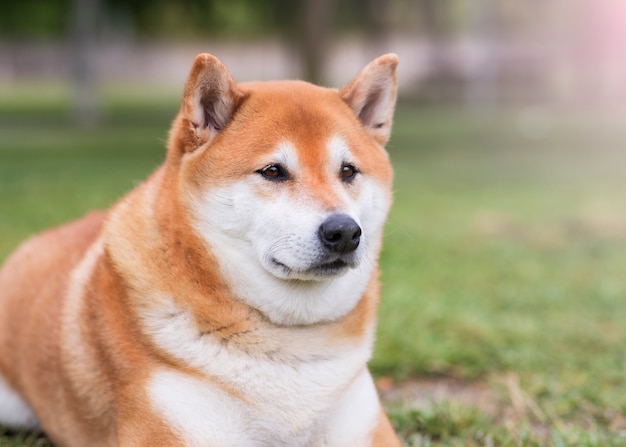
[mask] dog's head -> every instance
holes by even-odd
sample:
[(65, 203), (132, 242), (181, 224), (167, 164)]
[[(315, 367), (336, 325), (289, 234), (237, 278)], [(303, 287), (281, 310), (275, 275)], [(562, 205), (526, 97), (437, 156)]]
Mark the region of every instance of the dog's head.
[(310, 294), (313, 301), (323, 291), (333, 293), (328, 284), (341, 285), (334, 294), (362, 294), (376, 265), (383, 225), (390, 205), (392, 172), (384, 146), (389, 137), (396, 96), (396, 55), (385, 55), (371, 62), (345, 87), (338, 91), (296, 81), (236, 84), (222, 63), (210, 54), (197, 56), (186, 85), (183, 103), (170, 135), (168, 165), (178, 172), (178, 186), (193, 227), (216, 259), (222, 272), (238, 295), (279, 323), (304, 323), (334, 318), (356, 304), (356, 298), (345, 299), (345, 305), (333, 305), (336, 311), (316, 312), (287, 310), (288, 290), (300, 295)]

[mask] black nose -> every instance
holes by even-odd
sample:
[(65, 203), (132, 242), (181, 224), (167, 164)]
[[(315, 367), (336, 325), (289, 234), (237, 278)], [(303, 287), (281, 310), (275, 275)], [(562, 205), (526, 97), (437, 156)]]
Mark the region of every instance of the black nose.
[(361, 233), (361, 229), (357, 223), (350, 217), (344, 214), (335, 214), (330, 216), (320, 225), (318, 234), (321, 241), (326, 248), (333, 253), (344, 254), (354, 251), (359, 245)]

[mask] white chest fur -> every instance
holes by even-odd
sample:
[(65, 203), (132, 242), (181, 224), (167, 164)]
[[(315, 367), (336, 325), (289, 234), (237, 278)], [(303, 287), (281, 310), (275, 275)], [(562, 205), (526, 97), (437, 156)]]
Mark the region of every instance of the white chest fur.
[(255, 402), (243, 402), (207, 382), (177, 372), (162, 370), (152, 376), (149, 386), (149, 392), (154, 408), (181, 438), (187, 446), (236, 447), (341, 447), (366, 446), (379, 411), (379, 406), (375, 389), (368, 372), (364, 369), (347, 389), (331, 399), (324, 399), (324, 409), (318, 400), (311, 400), (313, 390), (302, 395), (297, 394), (302, 388), (290, 390), (285, 386), (283, 399), (273, 402), (262, 400)]
[(150, 315), (143, 320), (156, 343), (172, 355), (205, 374), (207, 379), (203, 380), (170, 370), (159, 370), (150, 379), (148, 392), (155, 409), (190, 446), (290, 446), (343, 446), (364, 445), (379, 411), (378, 399), (365, 364), (370, 355), (371, 335), (358, 342), (334, 341), (327, 337), (325, 331), (315, 328), (260, 330), (257, 339), (254, 331), (247, 335), (253, 347), (249, 352), (220, 342), (209, 336), (198, 336), (190, 316), (183, 312), (173, 312), (171, 307), (162, 313)]

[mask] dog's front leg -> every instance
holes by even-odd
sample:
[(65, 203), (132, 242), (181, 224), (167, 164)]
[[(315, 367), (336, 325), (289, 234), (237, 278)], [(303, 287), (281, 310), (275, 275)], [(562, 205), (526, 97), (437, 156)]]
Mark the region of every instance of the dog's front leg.
[(175, 434), (166, 423), (155, 416), (142, 412), (134, 416), (120, 417), (117, 423), (116, 431), (117, 437), (116, 447), (183, 447), (187, 444)]
[(326, 419), (327, 421), (324, 446), (332, 447), (402, 447), (381, 405), (373, 381), (368, 370), (364, 369), (353, 381)]
[(137, 429), (136, 431), (118, 435), (116, 447), (185, 447), (186, 443), (167, 430), (153, 430)]
[(388, 418), (381, 408), (377, 425), (372, 435), (371, 440), (370, 447), (401, 447), (402, 445), (390, 423)]

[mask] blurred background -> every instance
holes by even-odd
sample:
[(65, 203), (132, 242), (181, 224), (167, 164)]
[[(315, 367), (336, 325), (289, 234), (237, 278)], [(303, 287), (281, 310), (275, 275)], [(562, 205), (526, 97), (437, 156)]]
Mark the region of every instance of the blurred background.
[(626, 71), (624, 18), (626, 7), (621, 0), (506, 0), (295, 0), (183, 0), (174, 2), (163, 0), (4, 0), (0, 17), (0, 80), (4, 90), (41, 82), (67, 89), (74, 107), (80, 111), (76, 119), (89, 121), (106, 89), (118, 85), (179, 91), (190, 61), (200, 50), (217, 54), (241, 80), (297, 77), (334, 86), (344, 83), (367, 61), (386, 51), (399, 53), (402, 95), (429, 102), (455, 102), (477, 109), (514, 103), (569, 106), (622, 106), (626, 97)]
[[(169, 124), (177, 112), (185, 80), (196, 53), (211, 52), (224, 62), (238, 81), (298, 78), (337, 88), (348, 82), (368, 61), (385, 52), (398, 53), (400, 96), (389, 151), (395, 170), (395, 201), (386, 230), (381, 260), (383, 287), (377, 343), (371, 366), (381, 393), (406, 444), (413, 446), (625, 446), (626, 436), (626, 0), (3, 0), (0, 6), (0, 262), (31, 234), (78, 217), (93, 208), (107, 208), (162, 162)], [(24, 439), (1, 435), (0, 446), (26, 445)]]

